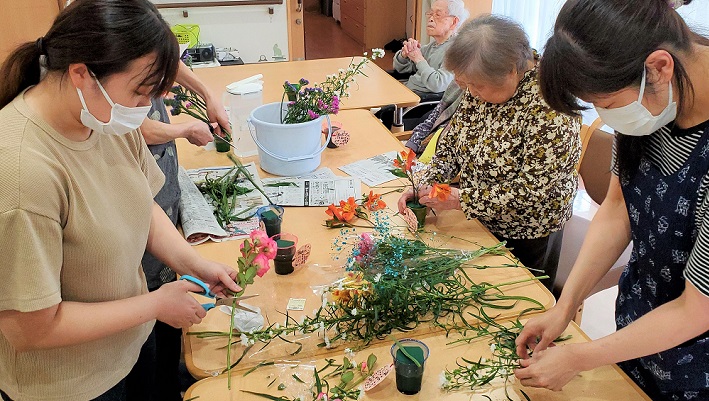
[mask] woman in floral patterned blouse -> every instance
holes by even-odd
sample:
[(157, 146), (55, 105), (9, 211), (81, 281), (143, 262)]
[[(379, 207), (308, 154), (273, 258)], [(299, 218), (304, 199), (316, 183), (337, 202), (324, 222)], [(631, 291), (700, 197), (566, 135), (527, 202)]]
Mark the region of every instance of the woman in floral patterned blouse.
[[(460, 174), (460, 188), (452, 190), (450, 198), (443, 201), (423, 195), (419, 201), (435, 210), (460, 209), (470, 219), (477, 218), (500, 240), (504, 240), (525, 266), (541, 270), (551, 278), (542, 282), (551, 289), (557, 268), (564, 223), (571, 217), (573, 199), (577, 186), (576, 164), (580, 158), (579, 119), (555, 112), (542, 100), (537, 80), (536, 55), (529, 45), (527, 36), (517, 23), (500, 16), (486, 15), (465, 23), (447, 52), (445, 60), (447, 68), (454, 72), (458, 85), (467, 91), (447, 130), (441, 135), (434, 158), (424, 176), (426, 182), (449, 182)], [(402, 212), (414, 192), (408, 191), (399, 200), (399, 208)]]

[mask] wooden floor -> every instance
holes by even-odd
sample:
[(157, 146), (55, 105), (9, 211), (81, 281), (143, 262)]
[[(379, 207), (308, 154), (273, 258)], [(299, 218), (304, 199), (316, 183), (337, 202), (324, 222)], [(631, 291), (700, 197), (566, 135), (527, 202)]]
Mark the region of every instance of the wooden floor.
[[(364, 51), (371, 52), (371, 49), (366, 49), (345, 33), (337, 22), (332, 17), (328, 17), (320, 13), (305, 10), (304, 15), (305, 47), (306, 60), (329, 58), (335, 58), (362, 55)], [(393, 54), (389, 51), (382, 60), (377, 60), (377, 64), (385, 70), (392, 69)]]

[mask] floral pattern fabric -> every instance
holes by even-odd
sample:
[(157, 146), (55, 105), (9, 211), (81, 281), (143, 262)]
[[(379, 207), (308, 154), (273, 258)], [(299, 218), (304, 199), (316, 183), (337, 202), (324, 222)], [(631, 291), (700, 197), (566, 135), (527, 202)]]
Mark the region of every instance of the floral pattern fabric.
[(535, 68), (526, 72), (512, 98), (503, 104), (488, 103), (474, 97), (467, 90), (458, 110), (450, 121), (451, 127), (439, 140), (437, 151), (424, 177), (427, 182), (448, 182), (460, 173), (460, 200), (462, 209), (469, 219), (477, 218), (492, 232), (508, 238), (521, 239), (541, 238), (561, 229), (572, 214), (572, 204), (577, 186), (577, 173), (575, 168), (581, 153), (580, 136), (580, 119), (561, 114), (551, 109), (541, 97)]

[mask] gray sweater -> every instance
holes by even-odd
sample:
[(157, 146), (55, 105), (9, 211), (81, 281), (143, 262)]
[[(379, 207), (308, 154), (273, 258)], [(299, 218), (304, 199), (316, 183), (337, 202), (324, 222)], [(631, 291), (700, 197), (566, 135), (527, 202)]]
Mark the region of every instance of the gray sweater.
[(393, 60), (393, 66), (398, 73), (415, 73), (409, 79), (406, 84), (409, 89), (420, 92), (429, 93), (437, 93), (445, 91), (445, 90), (453, 79), (453, 74), (443, 68), (443, 61), (446, 50), (452, 42), (452, 37), (439, 46), (435, 40), (420, 49), (425, 60), (415, 63), (409, 59), (401, 56), (401, 50), (396, 53)]

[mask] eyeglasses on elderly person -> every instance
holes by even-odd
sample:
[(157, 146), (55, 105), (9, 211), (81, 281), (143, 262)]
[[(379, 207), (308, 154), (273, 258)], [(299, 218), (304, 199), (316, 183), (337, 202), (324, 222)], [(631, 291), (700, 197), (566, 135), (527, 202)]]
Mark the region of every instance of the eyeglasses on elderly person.
[(430, 10), (425, 13), (426, 18), (433, 18), (436, 20), (441, 20), (445, 18), (451, 17), (455, 17), (454, 16), (447, 14), (441, 13), (443, 12)]

